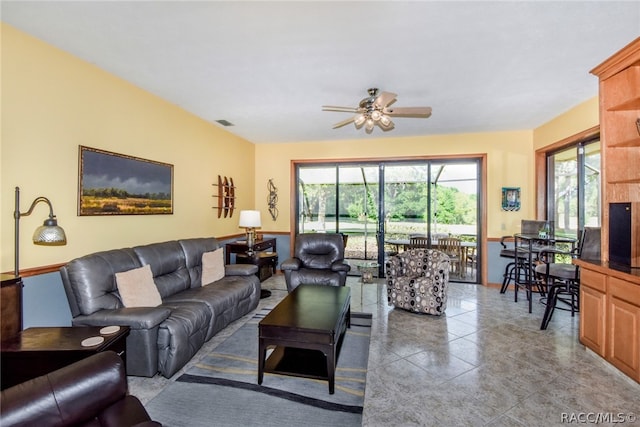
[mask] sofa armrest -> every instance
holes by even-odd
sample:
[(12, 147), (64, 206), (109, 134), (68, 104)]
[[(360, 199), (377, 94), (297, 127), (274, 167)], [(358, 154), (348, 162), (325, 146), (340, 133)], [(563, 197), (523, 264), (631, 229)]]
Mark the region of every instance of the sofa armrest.
[(281, 263), (281, 270), (287, 271), (297, 270), (301, 267), (301, 263), (300, 259), (296, 258), (291, 258)]
[(225, 276), (250, 276), (256, 274), (258, 271), (258, 266), (251, 264), (230, 264), (225, 266)]
[(335, 272), (348, 272), (351, 270), (351, 266), (342, 260), (338, 261), (335, 261), (331, 266), (331, 270)]
[(159, 306), (157, 307), (146, 307), (124, 308), (109, 310), (100, 310), (90, 315), (81, 315), (73, 318), (73, 326), (108, 326), (113, 325), (128, 326), (132, 329), (151, 329), (157, 326), (170, 316), (172, 310), (166, 307)]
[(128, 426), (137, 427), (155, 427), (162, 426), (162, 424), (150, 420), (150, 416), (139, 399), (132, 395), (126, 395), (124, 398), (111, 405), (100, 413), (98, 417), (101, 426), (116, 427)]

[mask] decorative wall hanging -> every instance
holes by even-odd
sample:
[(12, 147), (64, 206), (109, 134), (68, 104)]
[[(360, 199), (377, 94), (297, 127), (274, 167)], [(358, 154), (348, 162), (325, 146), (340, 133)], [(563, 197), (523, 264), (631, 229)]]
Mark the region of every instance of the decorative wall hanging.
[(273, 179), (269, 179), (267, 187), (269, 192), (268, 199), (268, 207), (270, 215), (275, 222), (279, 213), (276, 206), (277, 202), (277, 189), (273, 183)]
[(235, 188), (232, 177), (222, 177), (218, 174), (218, 183), (213, 185), (218, 187), (218, 194), (213, 196), (218, 199), (217, 207), (213, 208), (218, 210), (218, 219), (224, 214), (225, 219), (228, 215), (231, 219), (235, 206)]
[(520, 210), (521, 203), (520, 194), (520, 187), (502, 187), (502, 210), (509, 211), (516, 211)]
[(78, 213), (79, 216), (173, 214), (173, 165), (115, 153), (79, 145)]

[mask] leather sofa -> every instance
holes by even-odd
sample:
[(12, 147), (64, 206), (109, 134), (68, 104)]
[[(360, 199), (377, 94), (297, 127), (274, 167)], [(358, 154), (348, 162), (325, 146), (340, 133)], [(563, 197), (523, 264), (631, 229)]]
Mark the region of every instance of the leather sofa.
[(136, 397), (129, 395), (123, 360), (113, 352), (108, 351), (99, 353), (50, 373), (3, 390), (0, 397), (0, 416), (2, 427), (60, 426), (127, 427), (131, 426), (142, 427), (162, 426), (152, 420), (142, 404)]
[[(256, 275), (257, 267), (253, 265), (226, 265), (223, 279), (206, 286), (202, 286), (202, 254), (220, 248), (216, 238), (194, 238), (100, 252), (92, 254), (73, 260), (60, 269), (64, 287), (71, 310), (73, 326), (105, 326), (112, 325), (129, 326), (131, 330), (127, 340), (126, 362), (128, 375), (152, 377), (158, 372), (169, 378), (188, 362), (204, 343), (229, 324), (256, 308), (260, 297), (260, 282)], [(141, 267), (148, 264), (151, 268), (154, 281), (163, 303), (155, 307), (125, 307), (121, 301), (114, 274)]]
[(347, 274), (350, 270), (350, 265), (344, 262), (344, 250), (345, 244), (342, 234), (334, 233), (303, 233), (296, 236), (293, 257), (282, 263), (280, 269), (284, 271), (287, 288), (290, 293), (301, 284), (307, 284), (341, 286), (345, 286)]

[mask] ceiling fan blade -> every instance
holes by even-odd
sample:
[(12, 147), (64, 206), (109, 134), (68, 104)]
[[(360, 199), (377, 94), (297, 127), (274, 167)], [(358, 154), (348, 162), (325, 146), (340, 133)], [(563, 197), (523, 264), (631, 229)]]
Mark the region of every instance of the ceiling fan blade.
[(351, 123), (354, 122), (354, 121), (356, 117), (354, 115), (354, 117), (347, 119), (344, 120), (335, 124), (332, 129), (336, 129)]
[(387, 107), (389, 105), (395, 102), (396, 100), (397, 94), (396, 94), (389, 92), (382, 92), (377, 97), (374, 102), (375, 105), (381, 108)]
[(432, 112), (432, 107), (401, 107), (397, 108), (393, 107), (394, 108), (385, 108), (382, 113), (396, 117), (405, 117), (426, 118), (430, 117)]
[(390, 130), (394, 129), (394, 124), (390, 119), (386, 125), (381, 121), (378, 121), (377, 123), (380, 128), (385, 132), (390, 131)]
[(358, 108), (354, 107), (350, 107), (330, 106), (322, 106), (322, 110), (325, 111), (346, 112), (352, 112), (354, 113), (358, 112)]

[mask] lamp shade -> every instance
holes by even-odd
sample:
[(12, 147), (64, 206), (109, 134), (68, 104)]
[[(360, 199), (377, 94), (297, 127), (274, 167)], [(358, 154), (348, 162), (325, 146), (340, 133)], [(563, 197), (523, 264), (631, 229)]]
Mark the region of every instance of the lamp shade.
[(261, 222), (260, 211), (254, 210), (240, 210), (239, 226), (247, 228), (254, 228), (261, 227)]
[(33, 243), (40, 245), (66, 245), (66, 236), (64, 231), (61, 227), (57, 225), (57, 221), (50, 218), (44, 221), (44, 224), (36, 229), (33, 235)]

